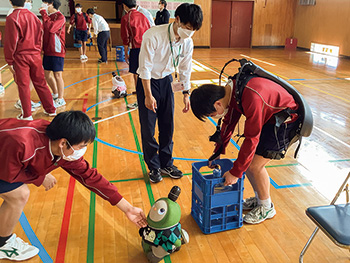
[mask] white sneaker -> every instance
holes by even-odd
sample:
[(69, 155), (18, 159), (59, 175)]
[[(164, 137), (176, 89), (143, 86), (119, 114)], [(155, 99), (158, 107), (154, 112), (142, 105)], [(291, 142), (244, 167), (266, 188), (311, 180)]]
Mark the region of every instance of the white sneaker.
[(44, 114), (49, 115), (47, 116), (53, 117), (57, 115), (56, 111), (52, 113), (47, 113), (44, 109)]
[(131, 104), (127, 104), (127, 108), (130, 109), (134, 109), (138, 108), (138, 103), (133, 103)]
[(88, 60), (88, 57), (85, 55), (83, 55), (85, 60)]
[[(31, 102), (31, 111), (33, 112), (42, 105), (41, 104), (40, 102), (36, 103), (32, 101)], [(19, 100), (17, 100), (14, 105), (15, 108), (21, 110), (22, 110), (22, 108), (21, 101)]]
[(5, 259), (18, 261), (30, 259), (39, 253), (39, 249), (25, 242), (14, 234), (13, 234), (0, 249), (0, 259)]
[(84, 55), (80, 55), (80, 59), (81, 61), (85, 60), (85, 56)]
[(66, 105), (66, 103), (64, 99), (62, 98), (63, 99), (56, 98), (58, 99), (54, 99), (54, 105), (56, 108), (61, 107), (65, 105)]
[(1, 83), (0, 86), (0, 96), (3, 96), (5, 93), (5, 89), (3, 85)]
[(256, 197), (251, 197), (243, 200), (242, 209), (245, 210), (251, 210), (258, 206), (258, 201)]
[(22, 113), (18, 115), (17, 118), (19, 120), (28, 120), (32, 121), (33, 119), (33, 117), (31, 116), (27, 117), (23, 117), (23, 114)]
[(262, 222), (267, 219), (273, 218), (276, 214), (276, 211), (273, 204), (271, 204), (271, 208), (266, 208), (265, 206), (261, 205), (259, 205), (249, 212), (244, 216), (243, 221), (246, 223), (253, 224), (257, 224)]
[(58, 98), (58, 94), (53, 94), (52, 92), (52, 95), (53, 99), (57, 99)]

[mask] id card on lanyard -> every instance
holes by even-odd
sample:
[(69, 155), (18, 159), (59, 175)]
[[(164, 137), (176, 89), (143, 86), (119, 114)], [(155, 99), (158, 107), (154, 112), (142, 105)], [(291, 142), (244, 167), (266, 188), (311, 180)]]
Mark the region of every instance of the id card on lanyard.
[(179, 61), (180, 56), (181, 52), (181, 44), (179, 47), (179, 51), (177, 56), (175, 58), (174, 53), (174, 52), (170, 35), (170, 28), (171, 24), (169, 24), (168, 29), (169, 41), (171, 50), (172, 58), (173, 65), (175, 69), (175, 80), (171, 83), (172, 89), (174, 93), (179, 91), (183, 91), (184, 90), (184, 86), (183, 82), (179, 81), (178, 76), (178, 72), (177, 72)]

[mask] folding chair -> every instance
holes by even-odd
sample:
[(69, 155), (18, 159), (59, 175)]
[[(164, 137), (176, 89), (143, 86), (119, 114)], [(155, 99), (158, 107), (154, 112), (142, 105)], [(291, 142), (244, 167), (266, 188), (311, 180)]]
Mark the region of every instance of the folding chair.
[[(338, 246), (345, 248), (350, 249), (350, 214), (349, 191), (347, 183), (350, 177), (350, 171), (330, 205), (314, 207), (307, 208), (306, 213), (307, 215), (317, 226), (310, 237), (302, 251), (299, 258), (299, 262), (302, 263), (304, 254), (310, 245), (318, 231), (320, 229)], [(347, 204), (340, 204), (334, 205), (340, 195), (344, 190), (346, 193), (346, 200)]]

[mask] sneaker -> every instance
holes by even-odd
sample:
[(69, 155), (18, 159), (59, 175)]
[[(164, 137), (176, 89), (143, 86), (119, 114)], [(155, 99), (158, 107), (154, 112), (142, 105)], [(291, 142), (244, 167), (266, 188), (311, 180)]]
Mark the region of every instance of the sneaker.
[(39, 249), (25, 242), (14, 234), (13, 234), (0, 249), (0, 259), (4, 259), (13, 260), (17, 261), (30, 259), (39, 253)]
[(27, 117), (23, 117), (23, 114), (22, 113), (18, 115), (17, 118), (19, 120), (27, 120), (32, 121), (33, 119), (33, 117), (31, 116)]
[(102, 61), (101, 57), (99, 60), (98, 58), (98, 63), (103, 63), (105, 61)]
[[(40, 102), (36, 103), (32, 101), (31, 102), (31, 110), (32, 112), (37, 111), (35, 110), (41, 106), (41, 103)], [(19, 100), (17, 100), (14, 105), (15, 108), (21, 110), (22, 110), (22, 108), (21, 101)]]
[(245, 223), (254, 224), (258, 224), (264, 221), (264, 220), (273, 218), (276, 214), (276, 211), (273, 204), (271, 204), (271, 208), (266, 208), (265, 206), (261, 205), (259, 205), (249, 212), (244, 216), (243, 220)]
[(161, 168), (160, 171), (162, 174), (163, 175), (167, 175), (171, 177), (172, 178), (177, 179), (181, 179), (179, 178), (183, 177), (183, 173), (179, 170), (178, 169), (177, 167), (173, 165), (174, 166), (163, 168)]
[(127, 104), (127, 108), (130, 109), (137, 109), (138, 107), (138, 103), (133, 103), (131, 104)]
[(54, 99), (54, 105), (56, 108), (61, 107), (65, 105), (66, 105), (66, 103), (64, 99), (62, 98), (63, 99), (56, 98), (58, 99)]
[(52, 95), (53, 99), (57, 99), (58, 97), (58, 93), (56, 94), (52, 93)]
[(251, 210), (258, 206), (258, 201), (256, 197), (251, 197), (243, 200), (242, 209), (245, 210)]
[(4, 95), (5, 94), (5, 90), (4, 86), (0, 83), (0, 96)]
[(160, 173), (159, 169), (155, 170), (151, 170), (149, 174), (149, 178), (152, 183), (157, 183), (163, 180), (163, 179)]
[(56, 112), (56, 111), (52, 113), (49, 113), (44, 110), (44, 114), (49, 115), (51, 117), (53, 117), (57, 115)]
[(88, 60), (88, 57), (85, 55), (83, 55), (85, 60)]

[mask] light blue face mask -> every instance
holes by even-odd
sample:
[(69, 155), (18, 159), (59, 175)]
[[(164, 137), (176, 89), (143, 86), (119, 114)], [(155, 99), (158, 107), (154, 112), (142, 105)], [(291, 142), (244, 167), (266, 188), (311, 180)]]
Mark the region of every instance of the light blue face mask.
[(75, 161), (81, 158), (85, 153), (87, 149), (87, 147), (86, 146), (82, 148), (79, 150), (75, 150), (68, 141), (67, 139), (67, 143), (73, 150), (73, 154), (69, 155), (70, 156), (65, 156), (61, 147), (62, 158), (67, 161)]

